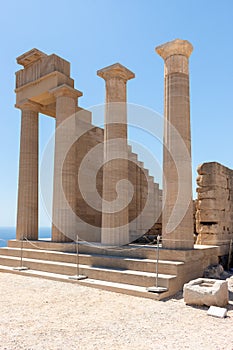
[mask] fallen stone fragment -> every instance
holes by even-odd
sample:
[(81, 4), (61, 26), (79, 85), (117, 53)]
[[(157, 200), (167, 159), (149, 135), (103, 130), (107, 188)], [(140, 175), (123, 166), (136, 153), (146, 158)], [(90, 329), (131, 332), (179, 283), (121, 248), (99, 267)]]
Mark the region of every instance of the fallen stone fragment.
[(208, 309), (207, 314), (207, 315), (221, 318), (225, 318), (227, 315), (227, 310), (228, 309), (219, 307), (213, 306), (212, 306)]
[(218, 306), (221, 307), (227, 306), (229, 298), (228, 288), (228, 284), (226, 281), (202, 278), (198, 278), (198, 279), (190, 281), (190, 282), (184, 285), (183, 291), (184, 301), (186, 304), (195, 305)]
[(218, 265), (211, 265), (206, 268), (204, 272), (204, 278), (210, 278), (217, 279), (221, 279), (221, 275), (223, 274), (224, 270), (221, 264), (216, 264)]

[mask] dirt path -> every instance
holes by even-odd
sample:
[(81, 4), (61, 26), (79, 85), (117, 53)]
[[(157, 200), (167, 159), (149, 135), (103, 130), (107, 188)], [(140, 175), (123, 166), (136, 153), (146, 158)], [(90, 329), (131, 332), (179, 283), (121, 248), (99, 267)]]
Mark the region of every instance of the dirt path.
[[(224, 319), (215, 318), (207, 315), (207, 307), (194, 307), (186, 306), (182, 298), (182, 293), (178, 293), (175, 297), (164, 302), (113, 293), (67, 283), (52, 281), (29, 277), (0, 273), (0, 313), (1, 317), (0, 332), (0, 349), (15, 350), (28, 349), (57, 349), (68, 350), (72, 349), (89, 350), (95, 349), (108, 350), (130, 349), (139, 350), (163, 349), (226, 350), (233, 350), (233, 300), (228, 306), (228, 317)], [(232, 293), (233, 291), (233, 278), (232, 280)]]

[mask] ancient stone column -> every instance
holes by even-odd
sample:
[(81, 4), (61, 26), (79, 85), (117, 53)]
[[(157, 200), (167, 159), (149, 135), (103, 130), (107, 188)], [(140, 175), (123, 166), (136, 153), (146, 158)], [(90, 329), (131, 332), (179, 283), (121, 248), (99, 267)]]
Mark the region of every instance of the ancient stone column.
[(190, 115), (189, 76), (189, 57), (192, 53), (193, 47), (188, 41), (177, 39), (176, 40), (166, 43), (156, 48), (156, 52), (164, 59), (165, 65), (164, 80), (165, 78), (164, 115), (164, 132), (163, 173), (164, 177), (163, 192), (163, 200), (164, 202), (162, 226), (163, 230), (163, 247), (167, 248), (182, 249), (189, 249), (193, 248), (193, 215), (192, 192), (191, 150)]
[(126, 95), (126, 85), (127, 81), (135, 76), (130, 70), (118, 63), (97, 71), (97, 75), (103, 78), (106, 83), (106, 105), (105, 110), (104, 149), (103, 184), (102, 226), (101, 239), (102, 244), (115, 245), (123, 245), (129, 243), (128, 210), (128, 205), (124, 206), (125, 203), (128, 203), (128, 157), (127, 134), (127, 118)]
[[(70, 144), (70, 140), (72, 140), (76, 132), (75, 114), (77, 105), (77, 98), (83, 94), (79, 91), (74, 89), (66, 85), (62, 85), (50, 91), (56, 97), (56, 128), (55, 143), (54, 166), (53, 209), (52, 241), (59, 242), (68, 242), (76, 239), (77, 235), (77, 229), (74, 218), (71, 214), (72, 211), (75, 211), (76, 199), (77, 173), (76, 175), (76, 149), (75, 144)], [(64, 160), (64, 150), (68, 148), (69, 150)], [(62, 191), (64, 191), (65, 198), (68, 204), (65, 203)], [(62, 183), (60, 180), (62, 175)]]
[(17, 228), (16, 231), (16, 239), (21, 240), (25, 238), (32, 240), (38, 240), (38, 110), (35, 104), (34, 104), (29, 101), (24, 102), (26, 103), (16, 106), (22, 111), (21, 124), (20, 151), (19, 171), (18, 192)]

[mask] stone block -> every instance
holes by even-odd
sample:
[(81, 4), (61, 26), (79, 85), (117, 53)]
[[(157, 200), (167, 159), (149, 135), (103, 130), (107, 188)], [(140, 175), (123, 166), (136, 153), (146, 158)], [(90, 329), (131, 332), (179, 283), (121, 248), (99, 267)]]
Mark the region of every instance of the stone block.
[(205, 198), (201, 200), (197, 200), (197, 209), (202, 210), (222, 210), (230, 210), (229, 203), (224, 199), (220, 200), (222, 199), (217, 200), (215, 199)]
[(223, 307), (228, 304), (229, 297), (228, 292), (228, 285), (226, 281), (217, 280), (201, 278), (190, 281), (189, 283), (185, 284), (183, 289), (184, 303), (191, 305), (197, 305), (216, 306)]
[(196, 244), (205, 245), (217, 245), (218, 241), (218, 235), (216, 234), (211, 234), (208, 232), (203, 232), (198, 234)]
[(221, 318), (225, 318), (227, 315), (227, 310), (228, 309), (214, 306), (211, 306), (208, 310), (207, 315)]
[(204, 163), (198, 166), (197, 170), (198, 174), (203, 175), (209, 174), (218, 173), (224, 174), (226, 172), (223, 170), (227, 169), (227, 168), (216, 162), (207, 162), (209, 163)]
[(207, 267), (204, 271), (204, 277), (206, 278), (217, 279), (221, 279), (221, 276), (224, 272), (223, 266), (220, 264), (216, 264), (218, 265), (211, 265)]
[(215, 186), (219, 187), (224, 188), (226, 189), (228, 186), (227, 178), (225, 175), (213, 173), (212, 174), (200, 175), (198, 176), (196, 181), (197, 181), (198, 186), (203, 187), (210, 187)]
[(224, 198), (224, 199), (228, 199), (229, 195), (229, 189), (225, 189), (216, 187), (212, 188), (206, 187), (199, 187), (201, 188), (197, 188), (198, 198), (199, 200), (206, 199), (216, 199), (220, 200)]
[(225, 220), (225, 213), (224, 211), (216, 210), (212, 209), (211, 211), (210, 209), (200, 210), (198, 208), (196, 215), (197, 220), (198, 220), (201, 222), (208, 222), (214, 224), (218, 223), (219, 222), (224, 222)]
[(217, 235), (221, 232), (221, 228), (219, 224), (209, 224), (201, 223), (203, 224), (198, 223), (198, 225), (196, 225), (197, 232), (200, 234), (204, 233), (212, 235)]

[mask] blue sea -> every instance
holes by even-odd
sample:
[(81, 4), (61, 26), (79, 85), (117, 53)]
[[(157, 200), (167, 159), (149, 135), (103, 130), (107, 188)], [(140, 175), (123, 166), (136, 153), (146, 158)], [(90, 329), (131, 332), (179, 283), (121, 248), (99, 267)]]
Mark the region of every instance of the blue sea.
[[(14, 227), (0, 227), (0, 247), (4, 247), (7, 246), (7, 241), (16, 238), (16, 228)], [(39, 238), (41, 239), (46, 238), (50, 238), (51, 236), (51, 228), (49, 227), (42, 227), (40, 228), (39, 229)]]

